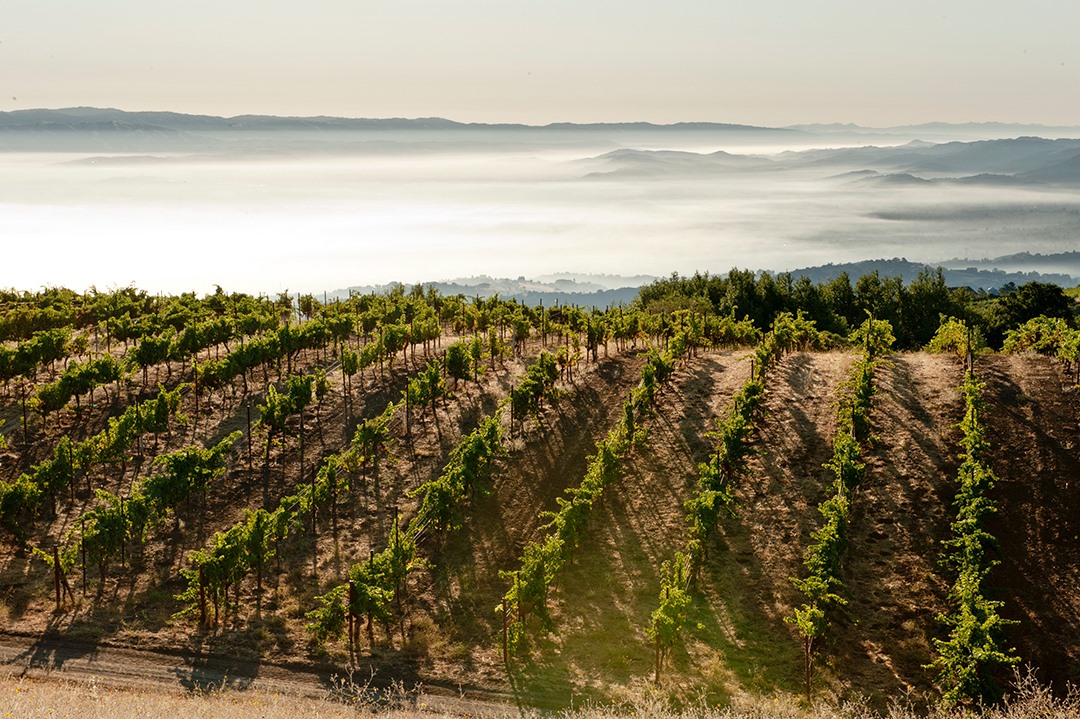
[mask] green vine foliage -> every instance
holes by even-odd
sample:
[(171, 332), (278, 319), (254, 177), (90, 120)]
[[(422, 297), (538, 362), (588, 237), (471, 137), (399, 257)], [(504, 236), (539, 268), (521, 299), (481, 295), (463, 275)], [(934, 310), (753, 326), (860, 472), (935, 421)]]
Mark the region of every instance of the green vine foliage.
[(142, 480), (132, 494), (144, 495), (157, 514), (163, 516), (167, 511), (176, 507), (194, 493), (205, 491), (213, 481), (225, 472), (228, 454), (242, 436), (242, 432), (235, 431), (210, 448), (190, 447), (156, 457), (153, 464), (159, 471)]
[(445, 358), (445, 369), (447, 374), (455, 380), (455, 388), (457, 381), (469, 379), (473, 374), (473, 363), (471, 351), (472, 341), (462, 340), (452, 344), (447, 348)]
[(896, 341), (891, 323), (886, 320), (875, 319), (871, 316), (852, 332), (849, 338), (851, 345), (862, 349), (867, 358), (871, 360), (890, 352)]
[(832, 456), (824, 466), (833, 474), (832, 494), (818, 506), (824, 522), (811, 535), (812, 542), (804, 552), (805, 577), (790, 579), (805, 600), (786, 621), (794, 625), (802, 640), (804, 664), (804, 689), (808, 700), (811, 695), (814, 660), (827, 633), (832, 612), (846, 602), (841, 578), (842, 560), (847, 544), (851, 502), (865, 472), (865, 466), (860, 460), (863, 445), (871, 436), (870, 414), (874, 392), (874, 375), (881, 356), (890, 350), (894, 341), (891, 324), (870, 317), (852, 335), (852, 343), (864, 352), (850, 370), (848, 380), (841, 385), (837, 411), (837, 433), (834, 438)]
[(100, 489), (95, 492), (99, 505), (82, 515), (81, 543), (90, 559), (98, 562), (103, 569), (110, 558), (119, 553), (122, 544), (136, 532), (142, 534), (143, 526), (136, 526), (132, 521), (131, 515), (126, 511), (121, 498), (109, 492)]
[(383, 454), (388, 454), (392, 439), (390, 432), (390, 423), (397, 405), (391, 402), (387, 406), (382, 413), (373, 418), (362, 420), (357, 426), (350, 444), (350, 451), (343, 456), (343, 464), (351, 471), (358, 472), (363, 465), (371, 464), (377, 473), (379, 459)]
[(1013, 623), (1004, 619), (998, 614), (1003, 602), (991, 599), (986, 595), (985, 578), (996, 563), (988, 558), (988, 550), (997, 546), (994, 538), (984, 529), (985, 520), (996, 511), (996, 505), (988, 496), (997, 480), (982, 458), (988, 446), (980, 417), (983, 407), (981, 393), (984, 387), (969, 369), (961, 387), (965, 410), (961, 424), (961, 465), (957, 474), (958, 490), (954, 501), (955, 519), (951, 524), (952, 537), (945, 542), (944, 564), (956, 577), (949, 594), (950, 609), (936, 618), (949, 630), (947, 639), (933, 639), (938, 657), (927, 667), (936, 670), (943, 704), (949, 707), (972, 706), (997, 700), (1001, 695), (993, 675), (1001, 668), (1019, 663), (1019, 657), (1004, 644), (1004, 628)]
[(360, 359), (360, 354), (347, 348), (343, 348), (340, 357), (342, 371), (345, 376), (350, 378), (356, 375), (361, 368)]
[(205, 607), (200, 605), (200, 592), (208, 591), (213, 598), (227, 599), (229, 588), (235, 586), (254, 570), (260, 586), (265, 563), (275, 554), (277, 544), (294, 531), (307, 526), (313, 507), (324, 505), (340, 493), (348, 492), (350, 485), (348, 475), (341, 469), (351, 464), (349, 458), (331, 454), (322, 463), (316, 473), (315, 482), (299, 484), (294, 493), (281, 498), (273, 511), (261, 510), (247, 513), (244, 519), (224, 532), (219, 532), (208, 547), (193, 553), (191, 559), (192, 567), (180, 571), (188, 583), (187, 589), (176, 597), (184, 606), (178, 614), (183, 617), (198, 611), (205, 616)]
[[(374, 622), (388, 624), (393, 616), (393, 604), (399, 595), (400, 586), (410, 570), (418, 564), (417, 543), (428, 533), (442, 533), (454, 528), (458, 510), (476, 491), (483, 491), (483, 479), (489, 470), (491, 461), (502, 452), (500, 410), (485, 419), (458, 443), (439, 477), (422, 485), (409, 494), (420, 499), (418, 512), (403, 530), (396, 524), (385, 550), (351, 567), (349, 584), (336, 587), (319, 598), (320, 606), (307, 615), (312, 621), (309, 628), (317, 644), (341, 636), (348, 616), (367, 617), (370, 638)], [(519, 403), (523, 397), (530, 407), (542, 397), (554, 396), (554, 382), (557, 377), (553, 356), (543, 353), (527, 370), (526, 381), (517, 390)], [(364, 457), (377, 456), (378, 448), (388, 435), (387, 423), (393, 410), (393, 404), (376, 422), (361, 422), (353, 442), (351, 456), (342, 461), (362, 462)], [(427, 367), (405, 392), (413, 392), (409, 401), (419, 403), (430, 401), (432, 387), (441, 390), (441, 374), (438, 385), (426, 374), (440, 370), (437, 362)], [(484, 345), (475, 339), (465, 346), (474, 362)], [(475, 364), (472, 368), (474, 375), (480, 370)]]
[(110, 355), (83, 363), (72, 362), (54, 382), (42, 386), (38, 391), (36, 397), (40, 411), (45, 414), (56, 411), (67, 405), (71, 398), (80, 396), (90, 392), (93, 388), (119, 380), (123, 373), (123, 366)]
[(688, 614), (691, 603), (691, 597), (687, 589), (690, 581), (690, 556), (677, 551), (672, 563), (666, 561), (662, 564), (660, 574), (661, 578), (660, 601), (659, 606), (652, 612), (647, 633), (654, 640), (655, 652), (655, 679), (659, 680), (663, 665), (664, 658), (679, 641), (683, 629), (688, 623)]
[(1056, 354), (1059, 348), (1068, 343), (1074, 331), (1070, 327), (1065, 319), (1057, 317), (1052, 318), (1044, 316), (1038, 316), (1015, 328), (1006, 332), (1004, 350), (1010, 353), (1017, 353), (1027, 351), (1033, 351), (1044, 354)]
[(154, 464), (160, 471), (134, 484), (128, 499), (100, 489), (96, 491), (98, 503), (94, 508), (84, 513), (75, 524), (79, 532), (78, 546), (84, 547), (88, 557), (98, 562), (103, 569), (109, 560), (119, 552), (124, 542), (143, 542), (149, 528), (162, 520), (167, 513), (195, 492), (205, 491), (211, 481), (225, 472), (226, 456), (243, 434), (237, 430), (211, 448), (190, 447), (158, 457)]
[(552, 399), (557, 396), (555, 386), (559, 376), (558, 366), (555, 356), (547, 352), (541, 352), (540, 356), (528, 369), (520, 384), (511, 390), (509, 400), (515, 420), (520, 422), (528, 413), (537, 416), (545, 399)]
[(411, 531), (418, 536), (430, 528), (440, 532), (455, 528), (455, 513), (476, 490), (481, 489), (481, 480), (494, 457), (503, 451), (500, 412), (484, 419), (479, 426), (463, 438), (451, 453), (448, 460), (439, 477), (422, 485), (410, 493), (411, 497), (421, 496), (420, 506), (414, 519), (409, 526)]
[(1004, 351), (1011, 353), (1019, 353), (1031, 351), (1052, 356), (1076, 367), (1076, 380), (1080, 383), (1080, 331), (1069, 327), (1067, 321), (1061, 318), (1052, 318), (1040, 315), (1005, 333)]
[(437, 400), (447, 395), (448, 391), (443, 377), (441, 363), (434, 359), (426, 365), (416, 376), (409, 380), (406, 391), (406, 395), (410, 406), (422, 408), (429, 405), (434, 413)]
[[(420, 498), (418, 511), (404, 529), (396, 522), (385, 549), (351, 568), (349, 583), (337, 586), (318, 598), (319, 606), (307, 615), (311, 622), (308, 627), (316, 644), (340, 637), (349, 616), (368, 616), (369, 626), (375, 622), (387, 623), (393, 615), (393, 604), (408, 573), (418, 564), (417, 549), (419, 541), (427, 534), (444, 532), (454, 528), (456, 512), (476, 491), (483, 491), (483, 481), (492, 460), (502, 452), (500, 411), (496, 411), (462, 439), (451, 453), (440, 475), (411, 492), (410, 496)], [(311, 506), (328, 502), (336, 491), (348, 491), (347, 479), (342, 470), (357, 471), (366, 464), (376, 467), (378, 459), (391, 441), (389, 424), (396, 408), (404, 405), (403, 401), (396, 405), (391, 402), (380, 416), (359, 422), (348, 451), (328, 458), (319, 471), (314, 485), (305, 485), (294, 495), (284, 498), (271, 516), (271, 522), (280, 528), (275, 536), (282, 537), (298, 524), (299, 518), (308, 516)], [(433, 385), (443, 388), (440, 363), (432, 362), (404, 392), (429, 391)], [(191, 602), (197, 599), (198, 572), (191, 570), (188, 575), (189, 587), (183, 596), (192, 612)], [(551, 359), (542, 355), (528, 370), (530, 375), (546, 374)], [(433, 380), (429, 374), (438, 376), (438, 385)]]
[(186, 385), (181, 385), (171, 390), (161, 389), (156, 398), (127, 408), (120, 416), (109, 418), (106, 429), (80, 442), (64, 437), (55, 446), (51, 457), (22, 474), (13, 482), (0, 483), (0, 524), (21, 541), (26, 538), (21, 522), (33, 515), (49, 497), (54, 497), (73, 481), (76, 471), (87, 472), (100, 464), (122, 460), (137, 438), (147, 432), (158, 433), (167, 431), (170, 417), (183, 421), (184, 417), (179, 411), (181, 394)]
[[(288, 325), (271, 330), (244, 343), (218, 359), (209, 359), (196, 367), (196, 380), (200, 388), (215, 389), (223, 387), (237, 377), (245, 377), (254, 368), (286, 359), (290, 361), (299, 351), (324, 347), (332, 342), (341, 343), (351, 334), (352, 324), (320, 317), (299, 325)], [(382, 356), (383, 347), (368, 343), (361, 351), (361, 360), (365, 349), (374, 354), (372, 363)]]
[(72, 351), (72, 327), (57, 327), (36, 332), (28, 339), (20, 343), (15, 347), (0, 346), (0, 381), (6, 383), (20, 376), (31, 377), (38, 369), (65, 357)]
[(972, 328), (962, 320), (949, 316), (942, 316), (937, 331), (926, 347), (926, 351), (942, 354), (954, 354), (961, 358), (966, 358), (970, 354), (976, 354), (986, 350), (987, 346), (983, 333), (977, 328)]
[[(393, 603), (399, 595), (400, 587), (408, 573), (420, 563), (417, 554), (418, 543), (427, 532), (443, 532), (453, 528), (455, 514), (479, 484), (491, 461), (502, 451), (500, 415), (496, 412), (463, 438), (451, 453), (447, 463), (439, 477), (420, 486), (410, 496), (420, 496), (420, 508), (403, 530), (396, 521), (385, 549), (351, 568), (349, 584), (339, 586), (320, 598), (321, 606), (308, 615), (313, 621), (309, 626), (316, 643), (340, 636), (349, 614), (368, 617), (369, 625), (374, 622), (388, 623), (393, 614)], [(333, 603), (346, 603), (351, 595), (352, 603), (347, 608), (331, 607)]]
[[(68, 575), (78, 560), (79, 545), (76, 543), (65, 543), (61, 549), (57, 552), (57, 557), (60, 562), (60, 573), (65, 576)], [(32, 548), (33, 555), (43, 562), (51, 569), (55, 569), (54, 555), (36, 546)]]
[(348, 593), (348, 584), (336, 586), (326, 593), (316, 597), (317, 608), (306, 613), (305, 616), (312, 621), (306, 626), (317, 644), (322, 644), (331, 639), (339, 638), (345, 630)]

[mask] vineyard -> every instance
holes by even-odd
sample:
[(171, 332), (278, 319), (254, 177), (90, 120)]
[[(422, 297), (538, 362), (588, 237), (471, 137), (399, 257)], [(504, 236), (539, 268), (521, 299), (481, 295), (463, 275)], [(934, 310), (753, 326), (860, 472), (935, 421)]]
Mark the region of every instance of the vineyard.
[(614, 699), (653, 682), (684, 698), (704, 689), (711, 702), (751, 693), (882, 700), (908, 691), (926, 701), (965, 705), (998, 697), (1019, 661), (1056, 686), (1080, 680), (1080, 516), (1073, 494), (1080, 479), (1080, 400), (1075, 392), (1080, 336), (1065, 320), (1037, 318), (1000, 331), (1003, 351), (990, 352), (978, 323), (945, 317), (933, 325), (861, 309), (842, 327), (796, 309), (759, 316), (672, 300), (599, 311), (401, 290), (324, 304), (309, 296), (151, 296), (133, 289), (81, 295), (60, 290), (0, 297), (0, 433), (0, 630), (8, 636), (214, 657), (316, 672), (372, 671), (425, 684), (500, 693), (546, 707), (582, 698)]

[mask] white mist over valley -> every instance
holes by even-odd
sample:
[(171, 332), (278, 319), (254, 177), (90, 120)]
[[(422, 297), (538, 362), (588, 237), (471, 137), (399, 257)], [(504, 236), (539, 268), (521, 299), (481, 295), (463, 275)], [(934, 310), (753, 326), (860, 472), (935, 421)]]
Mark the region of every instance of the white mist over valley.
[[(228, 290), (269, 293), (284, 290), (315, 292), (398, 281), (409, 283), (482, 275), (529, 278), (561, 272), (633, 276), (726, 271), (734, 267), (780, 271), (823, 264), (898, 257), (933, 265), (958, 258), (988, 258), (1017, 253), (1060, 253), (1080, 248), (1080, 139), (1002, 139), (1025, 129), (990, 126), (930, 126), (874, 131), (848, 127), (770, 129), (732, 126), (464, 126), (437, 120), (358, 128), (319, 125), (275, 129), (270, 117), (258, 128), (176, 127), (186, 116), (125, 121), (94, 116), (88, 127), (5, 112), (0, 137), (0, 216), (8, 252), (0, 285), (29, 289), (61, 285), (79, 289), (130, 285), (161, 292)], [(1068, 128), (1044, 128), (1048, 137), (1068, 136)]]

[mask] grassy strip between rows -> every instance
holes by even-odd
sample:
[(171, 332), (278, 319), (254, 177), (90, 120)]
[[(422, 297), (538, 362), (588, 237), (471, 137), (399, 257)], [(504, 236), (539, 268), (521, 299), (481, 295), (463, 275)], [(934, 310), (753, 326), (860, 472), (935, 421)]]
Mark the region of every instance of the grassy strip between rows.
[(578, 486), (567, 490), (570, 499), (558, 497), (559, 511), (541, 514), (550, 521), (542, 528), (547, 532), (542, 540), (532, 542), (524, 547), (518, 570), (499, 573), (512, 584), (495, 611), (502, 617), (504, 661), (521, 646), (526, 636), (526, 619), (534, 616), (541, 630), (550, 631), (554, 625), (547, 608), (547, 591), (579, 542), (594, 503), (599, 499), (606, 485), (617, 475), (619, 459), (633, 444), (645, 436), (637, 427), (639, 419), (647, 412), (659, 386), (670, 378), (678, 362), (688, 351), (687, 335), (681, 332), (672, 337), (664, 353), (653, 351), (642, 369), (641, 380), (631, 391), (624, 405), (623, 420), (596, 444), (596, 452), (587, 466), (583, 480)]
[(847, 545), (850, 507), (855, 489), (862, 479), (865, 466), (860, 460), (862, 445), (870, 439), (869, 415), (874, 391), (874, 371), (880, 355), (889, 350), (895, 340), (889, 322), (869, 318), (853, 335), (852, 340), (863, 346), (863, 354), (851, 369), (850, 378), (842, 387), (837, 410), (837, 432), (834, 440), (832, 457), (825, 465), (834, 475), (832, 494), (818, 506), (824, 520), (822, 526), (811, 535), (814, 541), (804, 552), (805, 578), (792, 578), (792, 583), (807, 599), (788, 619), (797, 629), (803, 643), (804, 665), (804, 685), (806, 696), (810, 699), (814, 665), (813, 661), (827, 632), (831, 615), (836, 608), (846, 603), (843, 585), (840, 577), (842, 556)]
[[(676, 708), (653, 692), (635, 692), (628, 700), (614, 704), (591, 704), (542, 714), (515, 704), (447, 699), (395, 681), (386, 689), (350, 677), (336, 678), (334, 685), (317, 698), (258, 688), (182, 692), (111, 686), (101, 680), (90, 684), (69, 678), (71, 671), (50, 673), (46, 678), (0, 675), (0, 695), (4, 700), (5, 715), (17, 719), (39, 719), (43, 717), (139, 717), (146, 719), (320, 719), (331, 717), (377, 717), (381, 719), (422, 719), (483, 716), (492, 719), (521, 719), (522, 715), (567, 719), (880, 719), (884, 716), (861, 702), (835, 704), (822, 702), (812, 707), (800, 706), (787, 696), (743, 696), (725, 706), (716, 707), (705, 704)], [(1058, 696), (1030, 674), (1019, 678), (1017, 689), (1002, 706), (985, 708), (979, 715), (982, 719), (1074, 719), (1080, 715), (1080, 693)], [(923, 710), (899, 701), (887, 711), (887, 719), (973, 719), (970, 710), (935, 707)], [(185, 678), (193, 669), (175, 670)]]
[(697, 491), (685, 504), (689, 526), (685, 551), (676, 552), (672, 561), (663, 563), (660, 574), (661, 584), (657, 609), (652, 613), (648, 634), (654, 640), (655, 680), (659, 680), (665, 657), (679, 640), (687, 621), (687, 612), (691, 602), (689, 591), (691, 583), (707, 556), (708, 540), (715, 528), (723, 511), (735, 516), (734, 484), (746, 473), (746, 462), (752, 451), (749, 442), (754, 429), (754, 419), (760, 413), (765, 397), (766, 374), (782, 357), (784, 353), (798, 347), (817, 346), (820, 337), (812, 321), (785, 313), (779, 316), (754, 350), (751, 377), (733, 397), (723, 420), (717, 420), (717, 430), (709, 435), (718, 441), (708, 461), (699, 465)]

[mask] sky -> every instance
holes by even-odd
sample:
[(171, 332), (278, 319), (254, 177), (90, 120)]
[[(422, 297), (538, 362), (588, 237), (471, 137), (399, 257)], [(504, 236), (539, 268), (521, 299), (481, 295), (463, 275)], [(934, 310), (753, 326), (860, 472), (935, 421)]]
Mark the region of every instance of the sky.
[(773, 126), (817, 122), (844, 122), (880, 126), (936, 121), (992, 121), (1071, 125), (1080, 124), (1080, 3), (1034, 0), (1023, 3), (987, 1), (775, 0), (461, 0), (454, 2), (339, 0), (190, 0), (168, 3), (127, 0), (5, 0), (0, 6), (0, 111), (48, 107), (92, 106), (218, 115), (257, 114), (369, 117), (443, 117), (468, 122), (510, 122), (713, 121)]

